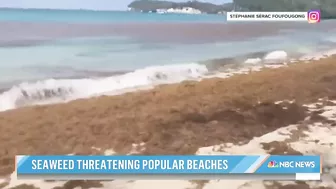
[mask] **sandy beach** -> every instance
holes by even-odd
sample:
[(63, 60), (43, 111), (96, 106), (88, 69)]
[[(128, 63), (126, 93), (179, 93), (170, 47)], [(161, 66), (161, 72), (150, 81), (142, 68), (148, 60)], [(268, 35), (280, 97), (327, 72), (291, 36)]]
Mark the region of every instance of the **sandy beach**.
[[(218, 189), (226, 186), (230, 189), (329, 189), (336, 188), (335, 144), (336, 140), (336, 57), (330, 57), (325, 59), (300, 62), (274, 69), (266, 68), (260, 71), (235, 75), (228, 78), (212, 78), (199, 81), (188, 81), (177, 84), (162, 85), (150, 90), (134, 92), (115, 96), (104, 96), (72, 101), (68, 103), (27, 107), (0, 112), (0, 173), (3, 179), (0, 188), (6, 189), (31, 188), (47, 189), (108, 188), (134, 188)], [(17, 181), (14, 172), (14, 156), (18, 154), (265, 154), (321, 154), (324, 159), (324, 175), (321, 182), (224, 181), (103, 181), (71, 181), (65, 182)]]

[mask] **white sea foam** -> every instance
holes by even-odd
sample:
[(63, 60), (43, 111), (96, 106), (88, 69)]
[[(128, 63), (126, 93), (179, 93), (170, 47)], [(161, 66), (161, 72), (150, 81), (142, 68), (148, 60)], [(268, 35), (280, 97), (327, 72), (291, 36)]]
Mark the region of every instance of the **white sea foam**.
[[(238, 70), (227, 70), (226, 72), (218, 73), (210, 75), (206, 65), (194, 63), (186, 64), (180, 64), (160, 66), (154, 66), (136, 70), (136, 71), (117, 76), (113, 76), (104, 78), (92, 79), (51, 79), (29, 83), (22, 83), (13, 87), (0, 95), (0, 111), (10, 110), (19, 107), (31, 105), (67, 102), (76, 99), (102, 95), (114, 95), (144, 89), (149, 89), (160, 84), (164, 84), (177, 83), (186, 80), (200, 80), (206, 78), (220, 77), (223, 78), (229, 77), (235, 74), (243, 74), (248, 73), (251, 71), (258, 71), (264, 66), (274, 68), (270, 65), (273, 63), (278, 63), (286, 61), (288, 56), (286, 52), (281, 50), (269, 52), (265, 57), (252, 58), (245, 60), (246, 67), (244, 67)], [(304, 60), (313, 58), (318, 59), (330, 56), (336, 54), (336, 50), (329, 50), (324, 52), (304, 56), (299, 60)], [(267, 64), (271, 62), (271, 64), (262, 66), (259, 64)]]
[(329, 50), (317, 52), (307, 54), (299, 58), (299, 60), (305, 61), (308, 60), (319, 60), (323, 58), (326, 58), (331, 56), (336, 55), (336, 49), (329, 49)]
[(51, 79), (40, 81), (33, 83), (22, 83), (19, 85), (13, 87), (7, 91), (0, 95), (0, 111), (12, 109), (22, 106), (37, 104), (42, 104), (64, 102), (75, 99), (88, 97), (109, 92), (120, 92), (138, 88), (154, 86), (160, 84), (164, 84), (180, 82), (184, 80), (195, 80), (209, 72), (205, 65), (193, 63), (191, 64), (172, 65), (162, 66), (155, 66), (137, 70), (123, 75), (97, 79)]
[(267, 63), (276, 63), (283, 62), (287, 60), (288, 56), (287, 52), (280, 50), (276, 51), (273, 51), (267, 54), (263, 59), (264, 62)]
[(243, 63), (248, 64), (257, 64), (262, 62), (262, 59), (258, 58), (250, 58), (248, 59)]

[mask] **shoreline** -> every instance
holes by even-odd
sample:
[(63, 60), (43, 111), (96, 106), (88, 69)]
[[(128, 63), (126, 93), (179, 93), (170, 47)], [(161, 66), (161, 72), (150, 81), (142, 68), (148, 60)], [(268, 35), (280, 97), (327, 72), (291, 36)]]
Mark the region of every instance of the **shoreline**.
[[(54, 77), (41, 79), (21, 80), (4, 83), (0, 83), (0, 111), (27, 106), (31, 106), (41, 104), (50, 104), (66, 102), (78, 99), (89, 98), (94, 96), (122, 94), (128, 92), (151, 88), (161, 84), (167, 84), (178, 83), (187, 80), (197, 80), (208, 77), (215, 77), (219, 76), (223, 73), (234, 72), (238, 73), (247, 69), (257, 66), (258, 62), (245, 64), (246, 60), (254, 59), (267, 56), (267, 54), (274, 53), (274, 51), (270, 52), (264, 52), (250, 53), (238, 56), (218, 59), (212, 59), (205, 61), (199, 61), (194, 63), (172, 64), (147, 66), (147, 67), (132, 70), (110, 71), (99, 71), (77, 70), (69, 68), (54, 68), (56, 73), (67, 70), (76, 74), (71, 77)], [(89, 85), (95, 81), (100, 86), (103, 82), (106, 85), (126, 85), (115, 88), (98, 90), (101, 92), (94, 91), (94, 89), (88, 89), (89, 94), (83, 94), (75, 91), (81, 89), (81, 85)], [(5, 102), (9, 95), (13, 104), (10, 108), (4, 107)], [(143, 81), (139, 83), (133, 81), (134, 85), (126, 82), (131, 79), (140, 80), (149, 80), (146, 82)], [(263, 63), (260, 60), (259, 67)], [(42, 67), (41, 70), (46, 69)], [(70, 82), (74, 84), (69, 85)]]
[[(0, 89), (0, 112), (8, 110), (22, 107), (47, 104), (64, 103), (78, 99), (87, 99), (93, 97), (105, 95), (118, 95), (134, 91), (145, 89), (151, 89), (159, 85), (164, 85), (178, 83), (185, 81), (198, 81), (210, 78), (225, 78), (237, 74), (242, 74), (257, 71), (263, 68), (276, 68), (299, 61), (309, 61), (329, 57), (336, 53), (336, 49), (331, 49), (327, 51), (321, 51), (314, 54), (290, 53), (280, 50), (255, 52), (224, 58), (215, 58), (204, 61), (200, 61), (193, 63), (155, 65), (129, 71), (94, 71), (78, 70), (78, 74), (86, 74), (86, 76), (60, 77), (54, 77), (43, 79), (31, 80), (17, 83), (13, 83), (9, 88), (8, 83)], [(58, 73), (62, 68), (55, 68)]]
[[(284, 51), (261, 51), (224, 58), (215, 58), (204, 61), (198, 61), (194, 63), (155, 65), (133, 70), (125, 71), (94, 71), (69, 69), (77, 74), (71, 77), (54, 77), (42, 79), (33, 79), (19, 82), (5, 83), (0, 83), (0, 111), (35, 105), (62, 103), (78, 99), (87, 99), (95, 96), (108, 95), (115, 95), (145, 89), (153, 88), (159, 85), (178, 83), (185, 81), (197, 81), (208, 78), (224, 77), (228, 77), (234, 74), (246, 73), (252, 70), (258, 70), (264, 67), (277, 67), (285, 65), (292, 62), (293, 58), (298, 58), (305, 54), (300, 54), (288, 53)], [(57, 73), (67, 68), (55, 68)], [(336, 52), (332, 52), (325, 56), (330, 56)], [(135, 79), (137, 82), (130, 81)]]
[[(108, 152), (114, 154), (170, 154), (221, 153), (219, 149), (227, 148), (226, 153), (261, 153), (282, 154), (313, 153), (324, 145), (318, 141), (315, 146), (306, 143), (304, 148), (296, 146), (300, 140), (326, 140), (330, 143), (336, 142), (335, 129), (336, 118), (332, 115), (336, 113), (335, 103), (336, 95), (336, 71), (335, 56), (306, 63), (294, 63), (287, 66), (274, 69), (266, 68), (260, 71), (247, 74), (236, 75), (226, 78), (213, 78), (200, 81), (187, 81), (176, 84), (162, 85), (150, 90), (133, 92), (115, 96), (104, 96), (77, 100), (62, 104), (58, 104), (27, 107), (0, 112), (0, 148), (5, 150), (0, 153), (0, 169), (1, 175), (7, 175), (13, 172), (13, 155), (18, 154), (103, 154)], [(166, 181), (168, 186), (183, 189), (191, 185), (189, 181), (173, 182)], [(205, 182), (203, 189), (221, 187), (231, 181)], [(252, 146), (258, 138), (263, 141), (263, 150), (258, 150)], [(291, 135), (282, 136), (280, 142), (274, 138), (274, 132), (285, 133), (290, 131)], [(294, 183), (293, 188), (315, 188), (306, 183)], [(135, 181), (137, 187), (146, 186), (157, 181)], [(331, 151), (336, 147), (332, 144), (322, 147), (327, 150), (319, 153)], [(63, 182), (60, 187), (69, 188), (67, 184), (75, 181)], [(76, 187), (89, 182), (78, 181)], [(335, 182), (331, 181), (330, 189), (336, 186)], [(277, 183), (281, 189), (279, 182), (272, 182), (273, 189)], [(293, 127), (300, 128), (300, 132), (293, 131)], [(114, 186), (116, 181), (111, 181), (109, 186)], [(241, 182), (237, 182), (235, 186), (242, 187)], [(311, 149), (308, 153), (301, 149)], [(132, 187), (124, 183), (124, 188)], [(311, 127), (315, 130), (309, 135)], [(13, 177), (12, 182), (18, 182)], [(43, 181), (39, 184), (48, 184)], [(292, 147), (287, 145), (293, 143)], [(325, 134), (316, 134), (320, 132)]]

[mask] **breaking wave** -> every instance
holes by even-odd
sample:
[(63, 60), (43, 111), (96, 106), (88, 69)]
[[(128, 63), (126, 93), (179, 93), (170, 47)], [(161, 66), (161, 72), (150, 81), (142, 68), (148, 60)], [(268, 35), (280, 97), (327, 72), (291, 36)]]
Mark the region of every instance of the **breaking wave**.
[(186, 80), (195, 80), (200, 78), (209, 72), (206, 66), (201, 64), (192, 63), (190, 64), (171, 65), (161, 66), (154, 66), (136, 70), (122, 75), (114, 76), (103, 78), (89, 79), (91, 78), (81, 79), (51, 79), (29, 83), (21, 83), (0, 94), (0, 111), (3, 111), (19, 107), (38, 104), (46, 104), (64, 102), (71, 100), (93, 96), (108, 93), (122, 93), (123, 91), (135, 89), (142, 87), (149, 87), (161, 84), (177, 83)]
[[(50, 79), (33, 82), (27, 82), (16, 85), (0, 94), (0, 111), (3, 111), (25, 106), (41, 104), (47, 104), (65, 102), (77, 99), (103, 95), (114, 95), (141, 89), (148, 89), (160, 84), (164, 84), (177, 83), (186, 80), (200, 80), (204, 78), (219, 77), (223, 76), (216, 70), (212, 70), (210, 64), (203, 64), (191, 63), (189, 64), (181, 64), (158, 66), (153, 66), (137, 70), (120, 75), (116, 75), (108, 77), (75, 79)], [(243, 67), (263, 65), (289, 61), (289, 57), (287, 52), (280, 50), (276, 50), (261, 55), (245, 58), (242, 62)], [(313, 54), (308, 53), (295, 60), (318, 59), (336, 54), (336, 49), (329, 49), (329, 50)], [(228, 69), (229, 73), (233, 69)], [(223, 74), (227, 77), (225, 73)]]

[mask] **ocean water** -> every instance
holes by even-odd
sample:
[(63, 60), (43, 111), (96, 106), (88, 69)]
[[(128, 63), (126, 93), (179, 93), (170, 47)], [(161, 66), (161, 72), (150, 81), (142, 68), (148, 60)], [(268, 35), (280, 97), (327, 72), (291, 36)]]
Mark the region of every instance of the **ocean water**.
[(292, 57), (323, 50), (335, 48), (336, 42), (336, 21), (325, 21), (318, 24), (298, 23), (226, 23), (224, 15), (189, 15), (167, 14), (149, 14), (129, 12), (93, 11), (77, 10), (73, 11), (59, 10), (40, 10), (0, 9), (0, 92), (0, 111), (38, 103), (58, 102), (71, 99), (82, 98), (112, 91), (120, 91), (128, 89), (165, 83), (172, 83), (190, 79), (196, 79), (212, 71), (203, 61), (218, 58), (230, 58), (235, 59), (235, 57), (258, 58), (263, 57), (248, 57), (251, 53), (260, 55), (277, 50), (284, 50)]
[(37, 9), (0, 9), (1, 14), (0, 17), (0, 21), (4, 21), (45, 22), (51, 22), (84, 23), (108, 23), (115, 22), (113, 23), (136, 22), (201, 22), (221, 22), (226, 19), (222, 16), (212, 15), (195, 15), (173, 14), (143, 14), (134, 12), (118, 11), (103, 11), (81, 10), (59, 10)]

